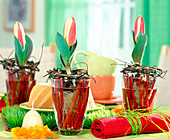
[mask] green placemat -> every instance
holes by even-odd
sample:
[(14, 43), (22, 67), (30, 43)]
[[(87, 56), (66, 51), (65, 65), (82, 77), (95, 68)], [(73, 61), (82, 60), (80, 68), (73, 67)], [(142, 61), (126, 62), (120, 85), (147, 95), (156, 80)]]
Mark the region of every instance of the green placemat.
[[(5, 128), (0, 114), (0, 139), (10, 139), (12, 137), (12, 133), (11, 132), (7, 132), (5, 131)], [(0, 113), (1, 114), (1, 113)]]
[[(121, 137), (116, 138), (116, 139), (120, 139), (118, 138), (123, 139), (168, 139), (168, 136), (166, 134), (162, 133), (155, 133), (151, 134), (144, 134), (136, 135), (132, 135)], [(82, 133), (78, 136), (66, 136), (60, 135), (58, 131), (53, 132), (58, 136), (56, 137), (59, 139), (90, 139), (97, 138), (95, 137), (90, 133), (90, 129), (83, 129)], [(0, 116), (0, 139), (11, 139), (12, 137), (12, 133), (10, 132), (5, 131), (5, 128), (3, 124), (2, 118)], [(158, 108), (163, 112), (170, 112), (170, 108)]]
[[(64, 138), (71, 139), (77, 139), (75, 138), (79, 139), (77, 138), (86, 139), (91, 139), (96, 138), (91, 134), (89, 129), (84, 129), (81, 134), (80, 136), (66, 136), (60, 135), (58, 131), (52, 131), (57, 135), (57, 139), (61, 139), (59, 138), (63, 139)], [(12, 133), (10, 132), (5, 131), (5, 128), (3, 124), (2, 118), (0, 116), (0, 139), (11, 139), (12, 137)]]

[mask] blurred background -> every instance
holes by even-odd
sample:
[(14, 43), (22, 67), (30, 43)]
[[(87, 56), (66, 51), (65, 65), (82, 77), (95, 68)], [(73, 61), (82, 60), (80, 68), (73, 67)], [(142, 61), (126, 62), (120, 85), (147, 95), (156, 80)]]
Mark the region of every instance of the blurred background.
[[(57, 49), (55, 49), (55, 37), (58, 30), (62, 35), (65, 20), (70, 16), (75, 17), (77, 28), (77, 37), (78, 45), (76, 50), (88, 50), (113, 59), (117, 58), (127, 62), (131, 62), (131, 56), (132, 48), (134, 47), (132, 37), (132, 31), (136, 18), (140, 15), (144, 18), (146, 34), (149, 38), (143, 61), (143, 65), (159, 65), (160, 52), (163, 45), (170, 45), (170, 1), (168, 0), (78, 0), (7, 0), (0, 0), (0, 53), (3, 58), (7, 58), (14, 48), (13, 30), (12, 29), (15, 22), (18, 21), (22, 23), (26, 31), (25, 31), (32, 39), (34, 46), (33, 54), (38, 60), (40, 56), (42, 43), (45, 43), (44, 51), (40, 66), (41, 72), (37, 76), (38, 82), (45, 82), (47, 78), (43, 78), (47, 69), (60, 66), (59, 53)], [(116, 86), (115, 95), (121, 95), (121, 76), (120, 71), (122, 67), (118, 66), (116, 73)], [(1, 66), (0, 69), (0, 92), (6, 91), (5, 82), (5, 73)], [(82, 57), (80, 57), (78, 61), (82, 61)]]

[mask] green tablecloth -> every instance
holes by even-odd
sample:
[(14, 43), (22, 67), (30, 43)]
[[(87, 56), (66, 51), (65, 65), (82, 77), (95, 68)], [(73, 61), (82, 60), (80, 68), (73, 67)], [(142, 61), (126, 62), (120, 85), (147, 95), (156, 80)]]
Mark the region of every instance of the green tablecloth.
[[(152, 134), (146, 134), (134, 135), (130, 135), (122, 137), (115, 138), (118, 139), (120, 139), (118, 138), (123, 139), (164, 139), (168, 138), (167, 134), (163, 133), (156, 133)], [(91, 134), (89, 129), (83, 129), (82, 133), (78, 136), (66, 136), (60, 135), (58, 131), (53, 132), (56, 133), (58, 139), (80, 139), (78, 138), (83, 139), (90, 139), (97, 138), (95, 137)], [(11, 139), (12, 137), (12, 133), (10, 132), (5, 131), (5, 128), (2, 121), (2, 118), (0, 118), (0, 139)], [(159, 109), (163, 112), (170, 112), (170, 108), (161, 108)], [(170, 132), (167, 133), (170, 134)]]

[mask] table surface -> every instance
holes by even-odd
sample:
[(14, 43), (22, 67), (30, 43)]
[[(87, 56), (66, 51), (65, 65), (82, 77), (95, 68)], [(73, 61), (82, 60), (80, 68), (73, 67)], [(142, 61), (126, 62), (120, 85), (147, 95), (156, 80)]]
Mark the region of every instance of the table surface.
[[(130, 135), (122, 137), (118, 137), (115, 139), (120, 139), (118, 138), (123, 139), (164, 139), (168, 138), (168, 134), (170, 135), (170, 133), (169, 131), (166, 135), (166, 133), (160, 133), (146, 134), (134, 135)], [(85, 139), (90, 139), (97, 138), (95, 137), (91, 134), (90, 129), (83, 129), (82, 133), (78, 136), (66, 136), (60, 135), (58, 131), (53, 132), (57, 135), (57, 138), (59, 139), (80, 139), (78, 138)], [(2, 118), (0, 118), (0, 139), (11, 139), (12, 137), (12, 133), (10, 132), (5, 131), (5, 128), (2, 121)], [(170, 112), (170, 108), (160, 108), (160, 111), (165, 112)]]

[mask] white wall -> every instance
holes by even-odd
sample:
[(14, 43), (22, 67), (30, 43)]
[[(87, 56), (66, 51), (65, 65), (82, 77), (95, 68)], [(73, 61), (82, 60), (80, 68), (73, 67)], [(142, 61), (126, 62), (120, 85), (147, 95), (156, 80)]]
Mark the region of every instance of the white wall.
[[(35, 9), (34, 12), (34, 31), (32, 32), (26, 32), (31, 38), (33, 42), (35, 48), (36, 47), (41, 47), (41, 46), (45, 40), (45, 9), (44, 0), (34, 0)], [(3, 0), (0, 0), (0, 48), (3, 47), (14, 48), (13, 33), (14, 32), (5, 31), (3, 27), (3, 18), (4, 14), (3, 7)]]

